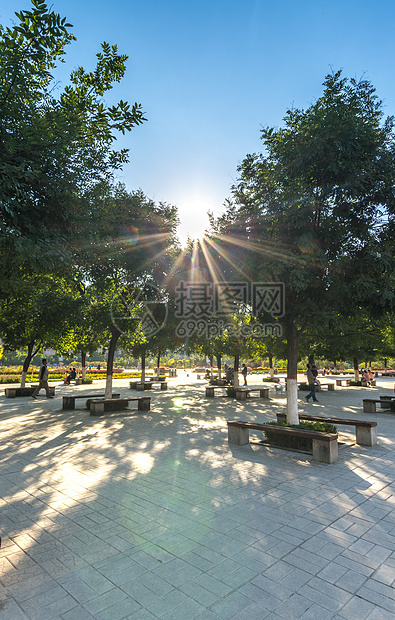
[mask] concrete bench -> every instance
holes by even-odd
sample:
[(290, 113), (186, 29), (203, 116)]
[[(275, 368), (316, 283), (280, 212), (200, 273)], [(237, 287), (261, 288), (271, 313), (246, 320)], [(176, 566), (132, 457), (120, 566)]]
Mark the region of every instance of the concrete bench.
[(215, 390), (219, 389), (222, 390), (227, 390), (227, 387), (229, 387), (224, 385), (222, 386), (206, 386), (205, 391), (206, 398), (207, 397), (214, 397), (214, 394)]
[(311, 438), (313, 447), (313, 460), (330, 464), (338, 461), (338, 449), (337, 434), (325, 433), (303, 429), (270, 425), (239, 421), (228, 421), (228, 444), (241, 445), (249, 444), (249, 430), (256, 430), (263, 431), (268, 430), (272, 432), (290, 436)]
[(107, 412), (121, 411), (128, 408), (129, 402), (136, 401), (137, 403), (137, 409), (140, 411), (150, 411), (150, 397), (137, 397), (135, 398), (119, 398), (95, 400), (90, 400), (90, 415), (102, 415)]
[(376, 413), (376, 405), (379, 404), (382, 409), (390, 409), (395, 411), (395, 402), (391, 400), (385, 399), (363, 399), (363, 411), (367, 413)]
[[(356, 434), (356, 443), (360, 445), (372, 446), (377, 444), (377, 422), (372, 422), (349, 419), (343, 419), (332, 417), (313, 416), (311, 415), (299, 414), (299, 419), (308, 421), (329, 423), (337, 425), (341, 425), (354, 426)], [(278, 422), (286, 421), (286, 414), (278, 413), (277, 418)]]
[(255, 392), (259, 392), (259, 397), (262, 398), (268, 399), (269, 397), (269, 388), (247, 388), (249, 389), (241, 388), (236, 388), (235, 391), (236, 396), (236, 400), (243, 401), (244, 401), (248, 398), (251, 393)]
[[(87, 400), (91, 399), (104, 398), (105, 394), (85, 394), (81, 395), (63, 396), (63, 401), (62, 410), (75, 410), (75, 399), (85, 399)], [(112, 398), (119, 398), (121, 394), (117, 394), (113, 393)]]
[(154, 384), (158, 384), (161, 386), (161, 390), (167, 390), (168, 384), (166, 381), (154, 380), (144, 381), (146, 382), (136, 381), (130, 381), (129, 384), (129, 389), (135, 389), (139, 391), (142, 391), (152, 389), (153, 385)]
[[(5, 397), (8, 398), (23, 397), (27, 397), (32, 395), (37, 386), (36, 385), (32, 385), (28, 387), (14, 387), (5, 389)], [(55, 396), (55, 387), (49, 387), (49, 391), (51, 396)], [(45, 388), (40, 388), (43, 389)]]
[[(326, 387), (328, 391), (334, 391), (335, 389), (335, 384), (332, 382), (328, 383), (324, 382), (320, 382), (320, 385), (316, 384), (315, 389), (316, 393), (317, 392), (323, 391), (321, 390)], [(309, 385), (305, 382), (302, 383), (298, 384), (298, 388), (304, 388), (304, 391), (307, 391)]]
[(336, 379), (336, 386), (342, 386), (344, 383), (347, 387), (350, 383), (351, 379)]
[(320, 384), (318, 385), (316, 385), (316, 391), (320, 391), (324, 388), (326, 387), (328, 391), (335, 391), (335, 383), (331, 382), (327, 383), (328, 382), (320, 382)]

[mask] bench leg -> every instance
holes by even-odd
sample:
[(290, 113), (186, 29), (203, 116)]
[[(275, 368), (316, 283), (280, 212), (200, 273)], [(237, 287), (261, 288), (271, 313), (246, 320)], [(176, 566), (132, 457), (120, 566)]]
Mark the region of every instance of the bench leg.
[(329, 464), (335, 463), (338, 459), (338, 444), (337, 440), (329, 441), (323, 441), (319, 439), (313, 439), (312, 443), (313, 445), (313, 460)]
[(372, 446), (377, 444), (377, 427), (370, 427), (356, 426), (356, 443), (361, 445)]
[(374, 402), (370, 402), (364, 401), (363, 404), (363, 408), (364, 412), (369, 413), (376, 413), (376, 403)]
[(11, 388), (7, 388), (6, 390), (5, 388), (5, 394), (6, 398), (16, 398), (16, 390)]
[(150, 411), (150, 399), (149, 397), (145, 398), (143, 397), (138, 400), (138, 410)]
[(236, 390), (236, 400), (243, 401), (245, 401), (247, 397), (247, 392), (244, 390)]
[(260, 389), (260, 398), (269, 398), (269, 389), (267, 388), (264, 388)]
[(206, 397), (214, 397), (214, 388), (206, 387)]
[(100, 415), (104, 414), (104, 400), (103, 402), (95, 403), (90, 402), (90, 415)]
[(335, 391), (335, 384), (328, 384), (328, 391)]
[(63, 398), (63, 402), (62, 409), (65, 410), (74, 410), (75, 408), (75, 399), (74, 397), (70, 397), (64, 396)]
[(162, 382), (161, 385), (161, 390), (167, 390), (167, 382)]
[(228, 444), (241, 445), (249, 444), (249, 428), (243, 428), (232, 426), (228, 426)]

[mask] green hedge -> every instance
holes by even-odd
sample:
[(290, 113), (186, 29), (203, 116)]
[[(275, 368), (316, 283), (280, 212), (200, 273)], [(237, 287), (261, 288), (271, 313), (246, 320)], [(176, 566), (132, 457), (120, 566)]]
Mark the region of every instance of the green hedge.
[[(264, 433), (268, 442), (272, 445), (294, 449), (305, 450), (312, 451), (312, 439), (301, 437), (294, 437), (286, 435), (283, 435), (264, 430)], [(297, 428), (328, 433), (337, 433), (337, 428), (332, 424), (324, 422), (316, 422), (302, 421), (297, 425), (292, 425), (286, 422), (278, 422), (268, 423), (271, 425), (286, 427)]]

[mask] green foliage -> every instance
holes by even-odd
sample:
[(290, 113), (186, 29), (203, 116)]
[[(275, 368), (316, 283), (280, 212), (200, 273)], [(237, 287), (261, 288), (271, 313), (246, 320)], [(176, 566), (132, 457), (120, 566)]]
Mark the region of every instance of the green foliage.
[(130, 105), (123, 101), (107, 107), (102, 98), (124, 75), (127, 57), (118, 53), (117, 47), (104, 43), (98, 56), (96, 68), (88, 73), (81, 67), (72, 72), (70, 84), (55, 99), (54, 94), (54, 70), (65, 54), (65, 47), (76, 38), (70, 33), (71, 26), (41, 0), (32, 0), (32, 10), (16, 13), (17, 22), (14, 27), (0, 28), (0, 53), (2, 60), (0, 67), (0, 192), (1, 240), (0, 251), (14, 254), (14, 258), (22, 261), (28, 257), (30, 264), (44, 269), (70, 258), (69, 246), (86, 222), (86, 203), (83, 198), (85, 191), (99, 180), (106, 179), (127, 160), (127, 151), (115, 151), (111, 146), (118, 132), (125, 133), (145, 120), (139, 104)]
[[(305, 450), (312, 451), (312, 439), (301, 437), (282, 435), (278, 433), (271, 433), (270, 430), (264, 430), (264, 433), (268, 442), (273, 445), (294, 449)], [(318, 422), (302, 421), (297, 425), (292, 425), (285, 422), (270, 422), (270, 426), (278, 426), (303, 429), (326, 433), (337, 433), (337, 427), (331, 424), (324, 422)]]

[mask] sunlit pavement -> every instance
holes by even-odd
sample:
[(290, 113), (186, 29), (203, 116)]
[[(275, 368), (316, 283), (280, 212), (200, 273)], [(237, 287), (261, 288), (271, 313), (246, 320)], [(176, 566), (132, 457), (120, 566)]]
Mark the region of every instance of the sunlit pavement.
[[(55, 400), (23, 398), (10, 399), (0, 396), (1, 431), (0, 482), (1, 533), (0, 618), (5, 620), (172, 619), (310, 619), (395, 619), (395, 454), (395, 413), (364, 414), (361, 398), (393, 393), (394, 379), (379, 379), (377, 388), (337, 388), (335, 392), (322, 392), (316, 405), (300, 400), (301, 411), (378, 421), (378, 446), (372, 447), (355, 446), (353, 428), (342, 427), (338, 463), (331, 465), (313, 462), (311, 455), (264, 447), (258, 434), (249, 446), (228, 446), (226, 419), (269, 421), (285, 408), (285, 396), (272, 391), (270, 402), (254, 397), (243, 403), (217, 394), (214, 399), (204, 398), (204, 382), (181, 372), (178, 379), (169, 379), (169, 391), (152, 390), (151, 412), (112, 413), (103, 417), (90, 417), (86, 410), (62, 411), (62, 394), (102, 392), (105, 381), (97, 381), (91, 386), (57, 387)], [(114, 389), (129, 397), (128, 380), (115, 380)], [(249, 376), (249, 384), (262, 385), (259, 377)]]

